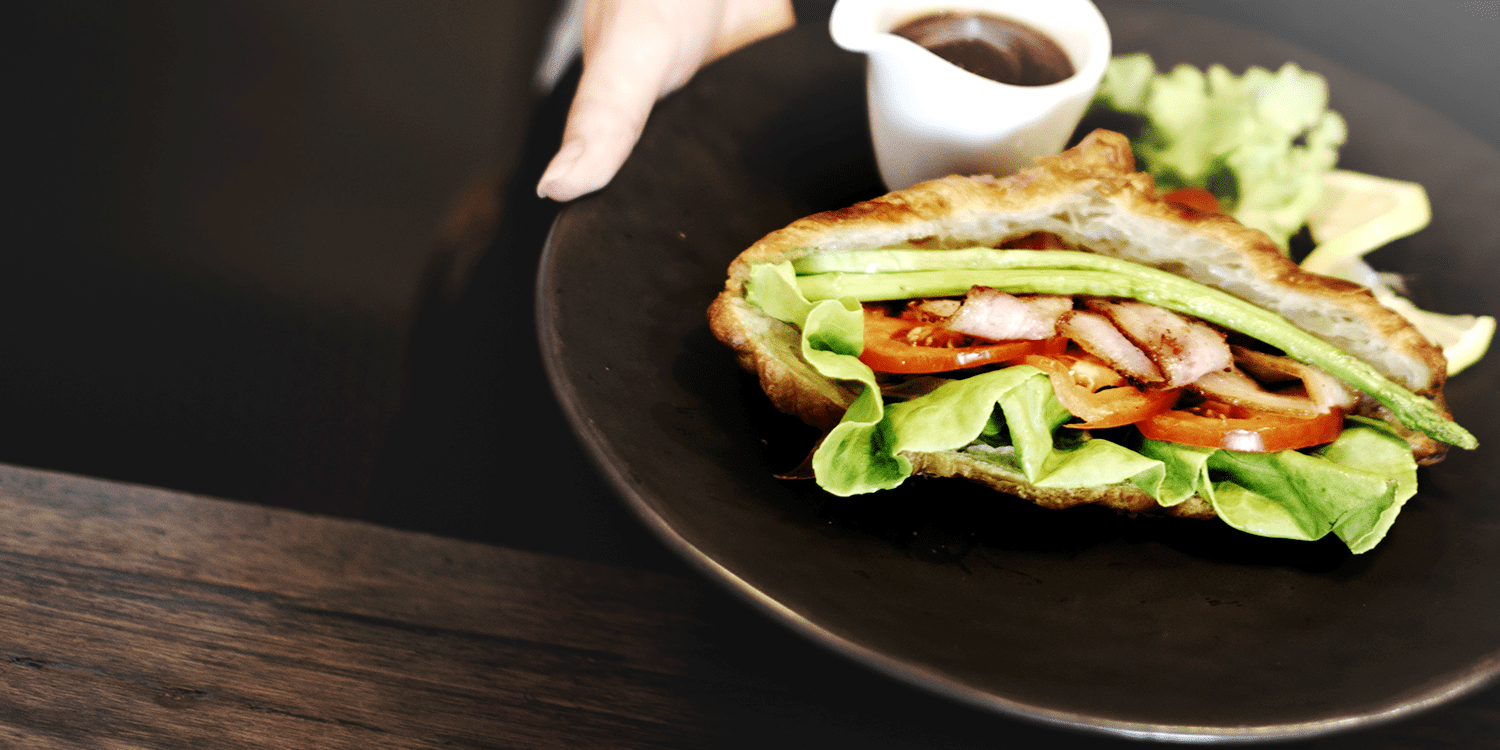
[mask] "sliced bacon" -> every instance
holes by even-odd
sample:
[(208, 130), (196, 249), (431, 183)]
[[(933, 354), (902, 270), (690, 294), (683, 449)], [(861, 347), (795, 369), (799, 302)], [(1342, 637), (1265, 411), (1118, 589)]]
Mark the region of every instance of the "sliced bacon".
[[(1343, 383), (1325, 372), (1288, 358), (1236, 346), (1231, 349), (1237, 365), (1224, 370), (1206, 374), (1198, 379), (1190, 388), (1215, 400), (1268, 412), (1308, 418), (1327, 413), (1333, 409), (1347, 410), (1354, 406), (1358, 395)], [(1300, 380), (1296, 385), (1273, 391), (1267, 390), (1262, 384), (1286, 383)]]
[(927, 322), (939, 322), (944, 321), (958, 312), (962, 303), (957, 299), (938, 298), (913, 301), (907, 307), (903, 316)]
[(1115, 370), (1138, 385), (1164, 382), (1165, 378), (1158, 367), (1146, 354), (1127, 339), (1105, 315), (1096, 312), (1075, 310), (1066, 312), (1060, 319), (1058, 326), (1058, 334), (1073, 340), (1083, 349), (1102, 360)]
[(944, 323), (949, 329), (968, 335), (998, 341), (1047, 339), (1056, 335), (1059, 316), (1073, 307), (1072, 297), (1052, 295), (1029, 295), (1021, 298), (990, 287), (976, 286), (971, 288), (961, 307)]
[(1231, 350), (1237, 364), (1260, 382), (1267, 383), (1281, 382), (1295, 379), (1301, 381), (1302, 389), (1311, 400), (1320, 413), (1326, 413), (1330, 408), (1351, 409), (1355, 404), (1359, 394), (1339, 379), (1322, 370), (1286, 357), (1269, 354), (1234, 345)]
[[(1073, 298), (1053, 295), (1016, 296), (988, 287), (974, 286), (963, 301), (939, 298), (910, 302), (903, 316), (932, 323), (915, 330), (996, 340), (1039, 340), (1061, 335), (1071, 340), (1099, 362), (1089, 366), (1108, 377), (1100, 377), (1084, 366), (1095, 389), (1128, 381), (1137, 387), (1169, 390), (1186, 386), (1212, 400), (1266, 412), (1310, 418), (1337, 409), (1350, 410), (1359, 395), (1336, 377), (1294, 360), (1228, 344), (1223, 334), (1205, 323), (1150, 304), (1132, 300), (1084, 299), (1087, 310), (1073, 310)], [(1085, 375), (1078, 367), (1087, 359), (1069, 358), (1075, 380)]]
[(1202, 375), (1229, 367), (1232, 361), (1231, 352), (1223, 334), (1205, 323), (1185, 318), (1169, 310), (1134, 300), (1113, 301), (1096, 299), (1087, 301), (1088, 307), (1107, 316), (1126, 338), (1142, 350), (1164, 374), (1167, 388), (1181, 387), (1198, 380)]
[(1236, 367), (1230, 368), (1205, 374), (1193, 383), (1190, 388), (1214, 400), (1259, 411), (1308, 418), (1316, 416), (1327, 410), (1319, 410), (1312, 400), (1299, 387), (1289, 392), (1269, 392), (1252, 378)]

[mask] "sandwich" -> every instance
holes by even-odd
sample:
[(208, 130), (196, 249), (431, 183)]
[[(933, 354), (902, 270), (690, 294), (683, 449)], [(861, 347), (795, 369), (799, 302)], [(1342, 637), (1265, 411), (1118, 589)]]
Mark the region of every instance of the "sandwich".
[(1447, 368), (1441, 350), (1358, 284), (1304, 272), (1266, 235), (1223, 215), (1168, 200), (1157, 193), (1151, 176), (1136, 171), (1130, 143), (1119, 133), (1097, 129), (1074, 147), (1007, 178), (953, 175), (802, 219), (759, 240), (732, 261), (724, 289), (708, 309), (711, 330), (758, 380), (775, 407), (825, 432), (809, 463), (823, 489), (844, 496), (893, 488), (914, 476), (959, 477), (1055, 509), (1098, 503), (1121, 511), (1220, 520), (1254, 535), (1311, 540), (1334, 534), (1358, 554), (1376, 546), (1416, 488), (1417, 466), (1441, 460), (1450, 445), (1472, 450), (1476, 438), (1452, 420), (1442, 395)]

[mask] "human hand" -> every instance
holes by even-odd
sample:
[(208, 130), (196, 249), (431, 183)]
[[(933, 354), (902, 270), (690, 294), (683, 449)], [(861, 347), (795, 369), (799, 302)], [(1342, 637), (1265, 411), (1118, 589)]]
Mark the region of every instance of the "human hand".
[(602, 188), (614, 177), (638, 139), (656, 100), (687, 82), (700, 67), (722, 55), (791, 27), (795, 20), (790, 0), (588, 0), (584, 24), (583, 71), (569, 112), (561, 146), (540, 179), (537, 195), (564, 202)]

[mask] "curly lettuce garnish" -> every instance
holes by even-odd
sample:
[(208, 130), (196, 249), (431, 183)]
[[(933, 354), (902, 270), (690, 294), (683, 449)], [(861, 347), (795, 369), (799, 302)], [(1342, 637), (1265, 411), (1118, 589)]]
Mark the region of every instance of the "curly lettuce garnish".
[(1143, 132), (1134, 146), (1137, 155), (1163, 191), (1189, 186), (1203, 186), (1218, 195), (1228, 214), (1248, 226), (1261, 230), (1284, 247), (1299, 230), (1322, 195), (1322, 176), (1333, 167), (1348, 133), (1342, 116), (1328, 109), (1328, 88), (1325, 78), (1288, 62), (1275, 72), (1255, 66), (1238, 76), (1219, 64), (1202, 70), (1184, 63), (1161, 75), (1149, 55), (1141, 53), (1113, 58), (1096, 99), (1097, 104), (1147, 119)]

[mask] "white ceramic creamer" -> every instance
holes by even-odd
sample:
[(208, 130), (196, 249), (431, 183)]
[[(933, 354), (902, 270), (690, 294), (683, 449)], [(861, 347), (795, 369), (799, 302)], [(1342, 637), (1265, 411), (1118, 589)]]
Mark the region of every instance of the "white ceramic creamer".
[[(1108, 26), (1093, 2), (1082, 0), (838, 0), (829, 22), (832, 39), (841, 47), (866, 54), (870, 129), (880, 173), (888, 189), (900, 189), (920, 181), (958, 173), (1004, 176), (1031, 165), (1036, 157), (1059, 152), (1077, 125), (1099, 85), (1109, 61), (1111, 48)], [(1053, 84), (1030, 86), (1005, 84), (964, 70), (913, 41), (890, 32), (908, 21), (938, 13), (981, 13), (1015, 21), (1050, 37), (1070, 59), (1074, 74)]]

